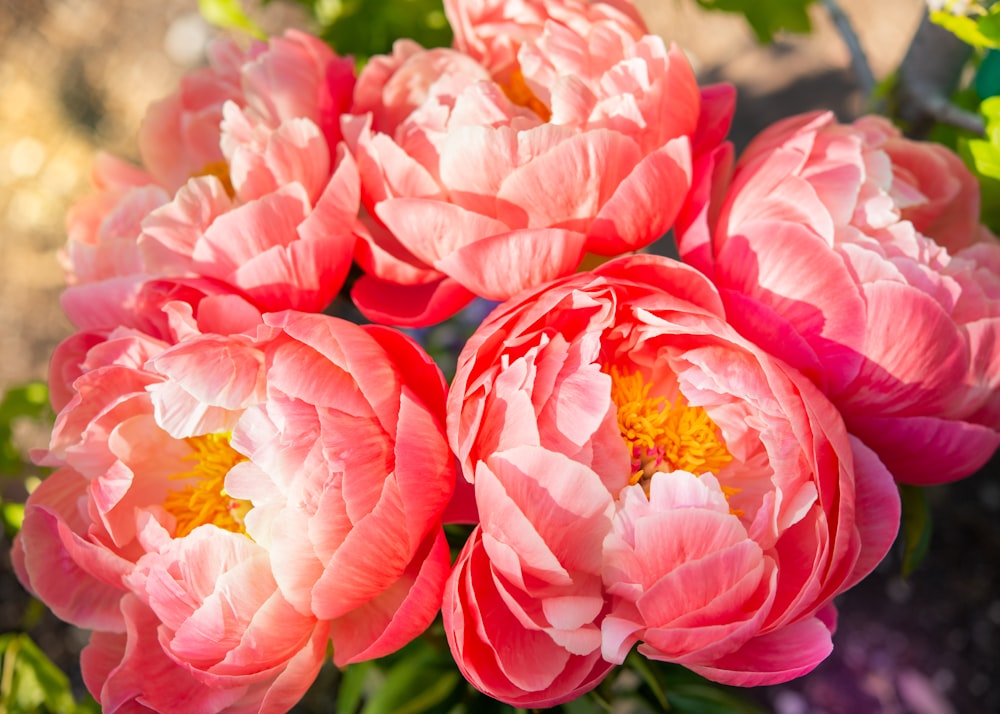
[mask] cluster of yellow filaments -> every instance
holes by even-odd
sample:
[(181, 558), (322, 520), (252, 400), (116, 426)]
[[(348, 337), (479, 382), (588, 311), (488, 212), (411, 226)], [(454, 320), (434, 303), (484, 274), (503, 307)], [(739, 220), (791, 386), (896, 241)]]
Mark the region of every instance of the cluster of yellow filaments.
[(220, 180), (229, 198), (235, 198), (235, 189), (232, 183), (228, 162), (224, 161), (217, 161), (207, 164), (197, 176), (213, 176)]
[(537, 96), (528, 85), (520, 68), (516, 68), (511, 73), (506, 83), (502, 83), (501, 86), (505, 94), (512, 103), (527, 108), (539, 116), (545, 123), (551, 119), (551, 111)]
[(187, 482), (182, 488), (169, 492), (163, 507), (176, 518), (175, 537), (184, 537), (200, 525), (212, 524), (229, 531), (246, 534), (242, 520), (251, 507), (249, 502), (232, 498), (225, 492), (224, 481), (227, 473), (237, 464), (248, 459), (231, 447), (228, 434), (208, 434), (185, 439), (193, 451), (184, 459), (193, 462), (193, 467), (188, 471), (169, 476), (171, 480), (183, 480)]
[[(697, 475), (708, 473), (718, 475), (733, 458), (727, 449), (719, 430), (703, 407), (689, 405), (681, 394), (669, 405), (664, 397), (650, 397), (652, 383), (645, 382), (640, 372), (624, 374), (615, 366), (611, 366), (609, 372), (612, 380), (611, 397), (617, 408), (618, 426), (632, 459), (630, 485), (640, 484), (648, 494), (650, 480), (655, 473), (682, 470)], [(737, 493), (739, 489), (723, 486), (723, 491), (727, 497)]]

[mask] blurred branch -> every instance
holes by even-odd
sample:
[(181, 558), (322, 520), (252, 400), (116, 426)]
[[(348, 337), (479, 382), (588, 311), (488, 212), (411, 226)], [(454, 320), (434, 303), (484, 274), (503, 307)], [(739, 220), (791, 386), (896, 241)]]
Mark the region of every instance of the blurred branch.
[(925, 13), (898, 70), (898, 78), (894, 91), (896, 103), (896, 116), (907, 125), (907, 134), (913, 137), (922, 137), (938, 122), (982, 135), (985, 130), (981, 116), (956, 107), (950, 100), (960, 82), (962, 71), (972, 52), (972, 48), (950, 32), (931, 22)]
[(862, 92), (866, 99), (870, 98), (876, 86), (876, 81), (864, 50), (849, 18), (836, 0), (823, 0), (824, 5), (829, 13), (834, 24), (849, 52), (851, 57), (851, 64)]

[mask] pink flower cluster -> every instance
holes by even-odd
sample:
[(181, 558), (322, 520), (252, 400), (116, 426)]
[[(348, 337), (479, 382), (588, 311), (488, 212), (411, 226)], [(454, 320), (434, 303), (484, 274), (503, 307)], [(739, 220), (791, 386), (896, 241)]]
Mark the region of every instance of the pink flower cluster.
[[(420, 634), (440, 612), (457, 667), (476, 688), (504, 702), (531, 708), (565, 702), (595, 687), (630, 652), (683, 665), (716, 682), (746, 686), (782, 682), (810, 671), (831, 652), (835, 597), (871, 572), (893, 543), (901, 516), (897, 483), (934, 484), (971, 475), (1000, 445), (1000, 242), (980, 224), (978, 186), (957, 157), (941, 146), (910, 141), (879, 117), (839, 125), (828, 113), (791, 118), (764, 131), (735, 162), (727, 134), (735, 95), (728, 87), (699, 87), (682, 52), (650, 34), (628, 0), (445, 0), (455, 45), (430, 50), (404, 39), (360, 71), (316, 38), (294, 31), (244, 48), (227, 40), (212, 46), (209, 67), (186, 76), (176, 94), (152, 107), (139, 133), (142, 167), (101, 156), (93, 176), (98, 192), (70, 212), (63, 307), (78, 331), (56, 349), (49, 376), (56, 423), (40, 462), (56, 469), (30, 497), (12, 555), (20, 580), (61, 618), (94, 632), (81, 658), (85, 684), (107, 711), (282, 711), (301, 699), (330, 651), (337, 667), (390, 654)], [(422, 347), (397, 327), (435, 325), (478, 297), (501, 302), (464, 345), (451, 386)], [(322, 312), (342, 293), (352, 264), (361, 270), (349, 293), (370, 323), (362, 326)], [(442, 523), (470, 522), (472, 531), (453, 564)], [(673, 229), (682, 261), (639, 253)]]

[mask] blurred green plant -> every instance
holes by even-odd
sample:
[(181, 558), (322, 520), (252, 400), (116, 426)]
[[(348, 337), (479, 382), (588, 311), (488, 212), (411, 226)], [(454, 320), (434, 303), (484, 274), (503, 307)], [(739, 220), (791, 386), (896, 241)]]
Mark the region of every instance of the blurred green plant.
[[(447, 46), (451, 43), (452, 34), (443, 10), (442, 0), (283, 0), (303, 7), (311, 16), (317, 25), (317, 33), (341, 55), (351, 55), (362, 63), (374, 54), (390, 53), (395, 40), (405, 37), (416, 41), (425, 47)], [(242, 31), (263, 38), (264, 34), (245, 10), (241, 0), (199, 0), (199, 10), (206, 21), (223, 28)], [(260, 0), (261, 6), (270, 4), (276, 0)]]
[(15, 422), (22, 419), (51, 422), (52, 417), (46, 384), (42, 382), (32, 382), (9, 389), (0, 402), (0, 475), (13, 476), (22, 474), (26, 463), (19, 446), (14, 441)]
[(811, 24), (807, 9), (815, 0), (696, 0), (699, 5), (706, 9), (743, 14), (760, 42), (769, 43), (773, 41), (775, 34), (781, 31), (787, 31), (799, 33), (807, 33), (811, 31)]
[(901, 573), (904, 578), (908, 577), (916, 570), (928, 551), (932, 530), (932, 515), (927, 499), (925, 488), (908, 485), (899, 485), (902, 515), (899, 540), (902, 544), (902, 560)]
[[(9, 389), (0, 401), (0, 475), (6, 479), (17, 478), (24, 482), (26, 492), (44, 474), (44, 470), (32, 465), (25, 457), (16, 441), (16, 425), (25, 420), (33, 421), (47, 426), (51, 424), (53, 417), (49, 403), (47, 386), (41, 382), (32, 382)], [(20, 528), (24, 513), (24, 503), (0, 496), (0, 521), (8, 538), (12, 538)], [(4, 488), (0, 493), (8, 493), (10, 489)]]
[(930, 12), (930, 20), (951, 32), (970, 45), (980, 48), (1000, 48), (1000, 6), (992, 3), (966, 2), (959, 3), (954, 1), (945, 3), (944, 8)]
[[(336, 706), (326, 708), (340, 714), (521, 714), (529, 711), (499, 702), (477, 691), (460, 676), (447, 647), (439, 619), (425, 635), (398, 652), (385, 658), (347, 666), (340, 677)], [(566, 714), (605, 714), (613, 710), (623, 710), (635, 714), (655, 714), (659, 712), (678, 714), (764, 714), (764, 710), (747, 698), (745, 691), (715, 684), (678, 665), (649, 660), (633, 652), (622, 667), (611, 673), (597, 689), (574, 700), (542, 711)], [(314, 711), (307, 707), (300, 707), (301, 711)]]
[(101, 709), (93, 698), (88, 696), (79, 701), (74, 698), (68, 678), (39, 648), (28, 635), (21, 633), (5, 633), (0, 636), (0, 714), (35, 714), (39, 713), (64, 714), (97, 714)]
[(247, 15), (242, 6), (241, 0), (198, 0), (199, 11), (204, 19), (211, 24), (224, 28), (240, 30), (263, 40), (267, 36), (260, 27)]
[(958, 140), (958, 151), (978, 178), (981, 190), (982, 220), (994, 233), (1000, 233), (1000, 96), (994, 96), (985, 99), (980, 105), (979, 110), (985, 121), (985, 135), (980, 138), (971, 138), (963, 137)]
[[(444, 13), (441, 0), (286, 0), (305, 7), (319, 24), (319, 35), (341, 55), (353, 55), (360, 63), (375, 54), (391, 53), (393, 43), (400, 38), (407, 37), (426, 47), (450, 46), (452, 33)], [(275, 0), (263, 0), (267, 4)]]

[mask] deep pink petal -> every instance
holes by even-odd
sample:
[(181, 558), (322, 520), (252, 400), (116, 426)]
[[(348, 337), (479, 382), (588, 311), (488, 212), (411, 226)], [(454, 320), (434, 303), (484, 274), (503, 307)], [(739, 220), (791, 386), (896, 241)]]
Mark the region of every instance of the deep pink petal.
[(403, 285), (382, 280), (372, 275), (366, 275), (359, 278), (352, 289), (351, 296), (360, 311), (371, 320), (382, 323), (406, 327), (421, 327), (436, 324), (456, 313), (468, 304), (475, 295), (453, 279), (444, 276), (434, 282), (417, 285)]

